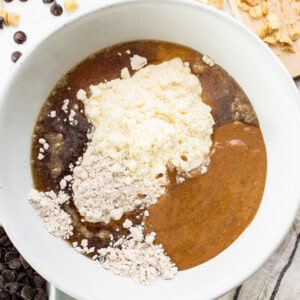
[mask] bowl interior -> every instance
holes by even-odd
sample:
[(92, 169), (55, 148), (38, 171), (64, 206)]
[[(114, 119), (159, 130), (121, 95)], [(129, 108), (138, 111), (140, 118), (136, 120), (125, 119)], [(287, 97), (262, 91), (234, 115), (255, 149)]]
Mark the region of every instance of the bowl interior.
[[(17, 247), (34, 268), (61, 289), (77, 298), (84, 299), (120, 299), (125, 296), (132, 299), (153, 299), (157, 297), (171, 299), (199, 299), (214, 298), (238, 284), (258, 268), (275, 249), (293, 220), (299, 201), (300, 164), (299, 160), (300, 144), (299, 100), (297, 91), (291, 79), (271, 51), (248, 30), (232, 19), (213, 9), (184, 1), (149, 1), (122, 1), (115, 5), (101, 7), (68, 24), (43, 41), (21, 64), (1, 102), (0, 119), (0, 213), (9, 235)], [(245, 91), (254, 106), (260, 122), (267, 149), (268, 165), (266, 186), (262, 204), (255, 219), (242, 235), (227, 249), (215, 258), (195, 268), (182, 272), (172, 281), (158, 281), (150, 288), (137, 285), (129, 279), (116, 276), (106, 271), (100, 266), (72, 250), (66, 243), (49, 235), (44, 228), (42, 222), (26, 199), (27, 194), (32, 184), (29, 158), (31, 137), (35, 120), (43, 102), (60, 77), (88, 55), (105, 47), (118, 43), (140, 39), (152, 39), (170, 41), (191, 47), (210, 56), (233, 76)]]

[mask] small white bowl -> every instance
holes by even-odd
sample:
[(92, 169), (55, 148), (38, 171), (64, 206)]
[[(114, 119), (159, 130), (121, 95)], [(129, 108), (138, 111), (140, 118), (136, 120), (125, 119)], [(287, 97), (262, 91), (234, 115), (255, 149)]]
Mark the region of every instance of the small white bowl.
[[(272, 52), (251, 32), (232, 18), (214, 9), (189, 1), (166, 1), (148, 0), (146, 1), (117, 1), (111, 6), (103, 5), (70, 22), (43, 41), (21, 63), (2, 99), (0, 110), (0, 216), (4, 226), (15, 245), (34, 268), (57, 287), (78, 299), (208, 299), (217, 297), (239, 284), (261, 266), (276, 248), (286, 233), (294, 218), (299, 203), (300, 189), (300, 117), (298, 92), (288, 73)], [(254, 220), (241, 236), (228, 248), (215, 258), (190, 270), (180, 272), (174, 280), (168, 281), (159, 280), (151, 287), (139, 286), (130, 279), (117, 276), (105, 270), (99, 265), (77, 253), (62, 241), (48, 234), (44, 228), (41, 220), (25, 198), (32, 185), (30, 165), (30, 144), (35, 120), (43, 102), (60, 77), (88, 55), (103, 48), (117, 43), (140, 39), (152, 39), (169, 41), (189, 46), (210, 56), (236, 79), (251, 100), (257, 113), (267, 148), (268, 164), (266, 187), (261, 206)]]

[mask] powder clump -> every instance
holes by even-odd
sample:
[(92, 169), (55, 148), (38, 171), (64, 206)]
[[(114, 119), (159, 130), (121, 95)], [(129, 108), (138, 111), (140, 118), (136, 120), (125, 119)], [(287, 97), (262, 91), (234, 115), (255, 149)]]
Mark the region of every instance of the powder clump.
[(68, 239), (72, 235), (73, 229), (72, 221), (71, 216), (64, 211), (61, 206), (69, 200), (69, 196), (61, 191), (58, 194), (53, 191), (47, 192), (39, 192), (33, 188), (27, 197), (33, 206), (38, 212), (42, 218), (45, 226), (49, 233), (57, 237), (64, 239)]
[(122, 238), (115, 242), (113, 246), (106, 248), (98, 249), (99, 259), (105, 268), (118, 275), (127, 276), (132, 278), (139, 283), (148, 285), (160, 277), (164, 279), (172, 279), (177, 274), (178, 270), (176, 266), (164, 252), (162, 245), (156, 245), (152, 243), (155, 237), (155, 233), (151, 233), (145, 236), (141, 226), (137, 226), (135, 227), (131, 227), (131, 233), (126, 238)]

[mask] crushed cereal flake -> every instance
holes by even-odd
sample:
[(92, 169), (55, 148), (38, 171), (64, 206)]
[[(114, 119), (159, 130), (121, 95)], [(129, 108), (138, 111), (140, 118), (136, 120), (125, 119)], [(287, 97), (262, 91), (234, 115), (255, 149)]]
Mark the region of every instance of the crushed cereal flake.
[(67, 10), (65, 11), (71, 12), (75, 12), (73, 11), (77, 10), (78, 6), (79, 6), (77, 1), (75, 0), (65, 0), (64, 3), (64, 8)]

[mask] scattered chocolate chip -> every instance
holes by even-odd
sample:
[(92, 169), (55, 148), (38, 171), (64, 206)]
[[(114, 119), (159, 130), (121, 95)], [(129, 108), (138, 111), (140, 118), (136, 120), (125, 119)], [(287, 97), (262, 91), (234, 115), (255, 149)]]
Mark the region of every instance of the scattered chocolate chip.
[(19, 270), (22, 266), (22, 265), (19, 258), (15, 258), (13, 259), (8, 263), (8, 267), (13, 270)]
[(39, 275), (35, 275), (33, 278), (33, 282), (36, 287), (38, 288), (42, 288), (46, 282), (44, 278), (43, 278)]
[(43, 0), (43, 3), (48, 4), (54, 2), (54, 0)]
[(3, 227), (0, 227), (0, 237), (2, 237), (6, 235), (5, 231)]
[(44, 290), (40, 288), (39, 288), (35, 291), (37, 291), (35, 296), (34, 299), (35, 300), (46, 300), (47, 298), (47, 296)]
[(20, 2), (27, 2), (29, 0), (20, 0)]
[(33, 270), (30, 268), (26, 270), (26, 273), (29, 278), (33, 278)]
[(41, 277), (36, 271), (32, 269), (26, 261), (18, 252), (12, 244), (4, 231), (3, 227), (0, 227), (0, 239), (2, 243), (0, 246), (0, 300), (17, 300), (21, 299), (28, 300), (44, 300), (48, 299), (46, 288), (46, 280)]
[(1, 273), (8, 268), (6, 266), (4, 263), (0, 263), (0, 273)]
[(18, 256), (18, 253), (16, 252), (9, 251), (11, 252), (7, 252), (4, 257), (4, 262), (6, 263), (10, 262), (10, 261)]
[(17, 275), (16, 281), (17, 279), (17, 281), (21, 281), (22, 279), (26, 277), (26, 273), (24, 272), (19, 272)]
[(11, 55), (11, 59), (15, 64), (18, 60), (22, 55), (22, 53), (18, 51), (16, 51), (12, 53)]
[(17, 293), (18, 289), (18, 282), (8, 282), (10, 283), (6, 283), (5, 286), (5, 291), (9, 292), (12, 295)]
[(3, 29), (4, 21), (3, 17), (1, 15), (0, 17), (0, 29)]
[(14, 0), (3, 0), (6, 2), (12, 2)]
[(62, 6), (55, 2), (51, 5), (51, 6), (50, 10), (53, 15), (55, 16), (59, 16), (63, 13), (63, 9)]
[(29, 286), (24, 286), (21, 291), (20, 295), (22, 299), (27, 300), (31, 300), (34, 296), (35, 290)]
[(22, 265), (24, 269), (26, 269), (30, 266), (29, 265), (25, 259), (24, 260), (23, 256), (19, 255), (21, 256), (19, 258)]
[(0, 291), (0, 299), (3, 300), (10, 300), (11, 297), (9, 293), (5, 291)]
[(4, 247), (8, 247), (13, 245), (12, 244), (9, 238), (7, 238), (7, 239), (3, 244)]
[(0, 245), (5, 245), (6, 243), (9, 239), (7, 236), (2, 236), (0, 239)]
[(0, 290), (3, 290), (5, 285), (5, 280), (3, 276), (1, 274), (0, 277)]
[(2, 273), (2, 275), (4, 278), (6, 282), (10, 282), (14, 281), (16, 276), (15, 277), (15, 273), (11, 270), (4, 270)]
[(14, 41), (18, 44), (22, 44), (26, 41), (27, 37), (25, 33), (22, 31), (17, 31), (14, 35)]

